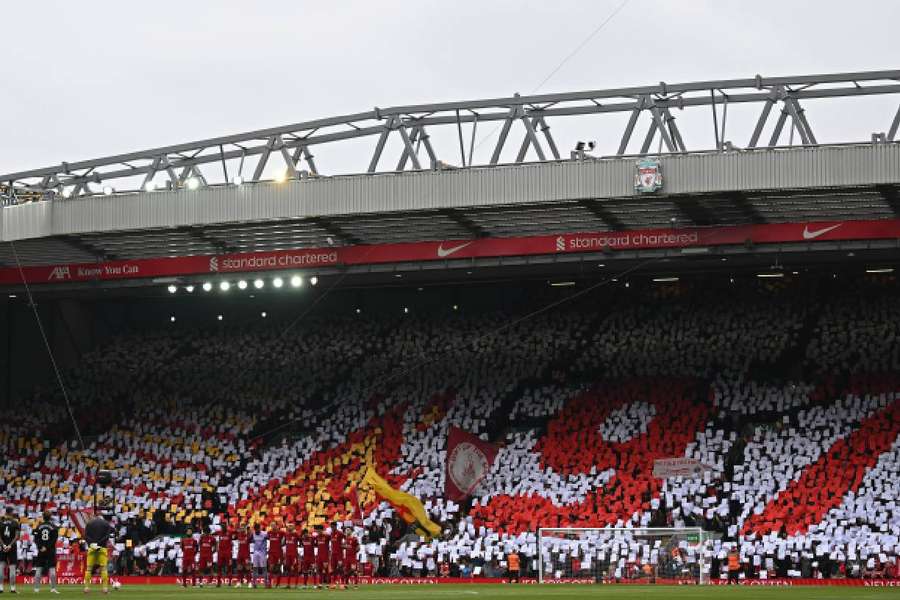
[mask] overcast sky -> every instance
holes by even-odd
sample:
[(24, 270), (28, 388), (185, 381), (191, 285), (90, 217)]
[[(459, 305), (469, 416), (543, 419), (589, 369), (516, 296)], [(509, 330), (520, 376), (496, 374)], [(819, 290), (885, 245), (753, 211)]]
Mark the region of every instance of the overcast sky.
[[(622, 0), (560, 1), (305, 1), (158, 0), (154, 2), (9, 0), (3, 3), (3, 38), (0, 173), (238, 132), (396, 104), (506, 96), (514, 92), (529, 93), (620, 4)], [(897, 68), (900, 55), (893, 32), (900, 17), (900, 1), (683, 0), (675, 2), (632, 0), (539, 90), (551, 92), (713, 79)], [(898, 104), (896, 96), (835, 109), (808, 107), (808, 114), (820, 141), (866, 140), (871, 132), (886, 130)], [(362, 147), (318, 165), (321, 171), (365, 169), (371, 139)], [(584, 124), (585, 131), (561, 130), (573, 137), (598, 140), (605, 149), (618, 143), (605, 130)], [(689, 149), (709, 144), (685, 135)], [(560, 145), (567, 151), (573, 140), (562, 139)]]

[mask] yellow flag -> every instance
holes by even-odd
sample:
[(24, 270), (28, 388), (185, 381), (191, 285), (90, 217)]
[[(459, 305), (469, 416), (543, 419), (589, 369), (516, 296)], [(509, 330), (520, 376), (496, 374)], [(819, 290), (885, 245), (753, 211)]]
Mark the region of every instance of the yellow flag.
[(411, 494), (392, 488), (388, 482), (378, 475), (373, 467), (369, 465), (361, 483), (371, 488), (377, 496), (386, 501), (396, 509), (403, 520), (409, 524), (415, 523), (423, 532), (432, 537), (438, 537), (441, 532), (440, 526), (430, 520), (420, 500)]

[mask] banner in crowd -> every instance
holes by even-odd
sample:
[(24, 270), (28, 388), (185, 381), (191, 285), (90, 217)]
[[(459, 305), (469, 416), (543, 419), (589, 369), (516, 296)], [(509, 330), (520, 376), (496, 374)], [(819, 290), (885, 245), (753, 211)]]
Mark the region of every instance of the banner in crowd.
[(421, 501), (413, 495), (394, 488), (375, 471), (374, 467), (369, 466), (363, 478), (362, 484), (367, 486), (374, 491), (379, 498), (389, 503), (406, 523), (418, 526), (426, 536), (437, 537), (441, 534), (441, 528), (429, 518)]
[(697, 477), (712, 470), (710, 466), (702, 463), (696, 459), (682, 457), (655, 459), (654, 462), (652, 475), (656, 478), (679, 477)]
[(487, 475), (490, 471), (498, 452), (498, 446), (482, 440), (470, 433), (456, 427), (450, 427), (448, 435), (445, 486), (445, 497), (458, 502), (470, 495), (477, 486)]
[(246, 273), (294, 269), (313, 269), (338, 266), (542, 255), (653, 249), (672, 249), (729, 245), (782, 243), (787, 244), (806, 244), (829, 241), (900, 239), (900, 219), (881, 220), (836, 221), (764, 224), (699, 228), (678, 228), (601, 232), (588, 232), (538, 236), (482, 238), (473, 240), (451, 240), (301, 249), (249, 253), (126, 260), (24, 267), (21, 275), (16, 267), (0, 268), (0, 285), (21, 284), (22, 274), (31, 284), (173, 277), (210, 274)]

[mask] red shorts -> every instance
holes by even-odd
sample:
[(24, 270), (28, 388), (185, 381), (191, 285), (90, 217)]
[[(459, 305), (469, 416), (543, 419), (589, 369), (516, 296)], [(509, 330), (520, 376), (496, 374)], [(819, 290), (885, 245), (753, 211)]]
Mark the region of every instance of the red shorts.
[(248, 554), (238, 554), (237, 559), (237, 563), (240, 564), (246, 564), (250, 562), (250, 555)]
[(267, 559), (268, 566), (272, 566), (279, 565), (282, 563), (283, 559), (282, 555), (278, 554), (276, 555), (269, 555)]
[(313, 562), (303, 562), (301, 567), (301, 571), (304, 573), (310, 573), (314, 571), (315, 570), (315, 566)]
[(193, 573), (196, 569), (196, 564), (193, 556), (185, 555), (182, 558), (182, 573)]
[(199, 559), (199, 569), (206, 569), (210, 567), (213, 561), (211, 556), (201, 556)]

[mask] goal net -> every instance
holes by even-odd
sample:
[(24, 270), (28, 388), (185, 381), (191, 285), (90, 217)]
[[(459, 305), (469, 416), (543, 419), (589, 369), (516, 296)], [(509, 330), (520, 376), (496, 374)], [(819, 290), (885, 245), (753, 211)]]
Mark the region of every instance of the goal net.
[(704, 584), (708, 582), (707, 537), (702, 528), (543, 528), (538, 530), (538, 578), (541, 583), (560, 582), (602, 583), (607, 582), (659, 583), (683, 583)]

